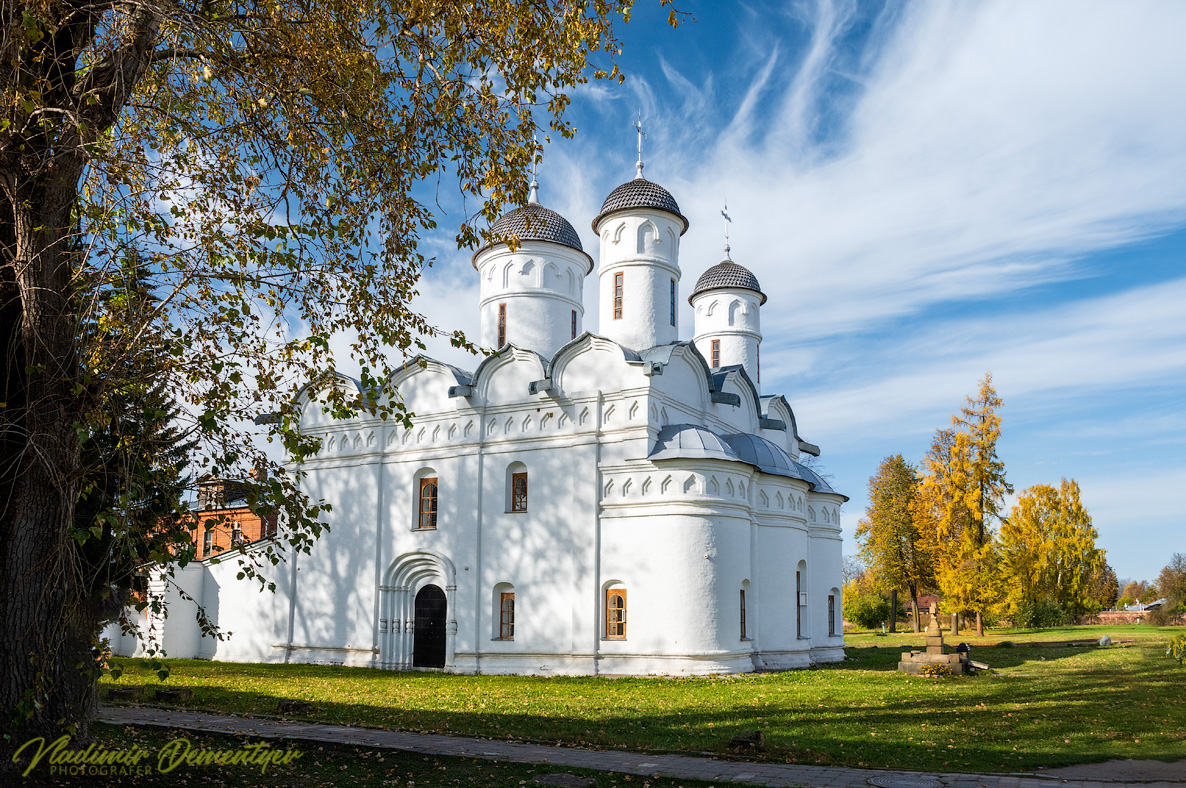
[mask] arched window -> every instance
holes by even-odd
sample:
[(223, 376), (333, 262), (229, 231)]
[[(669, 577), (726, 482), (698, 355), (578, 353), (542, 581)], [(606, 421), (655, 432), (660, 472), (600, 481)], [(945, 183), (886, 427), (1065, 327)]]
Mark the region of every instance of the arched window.
[(796, 610), (796, 627), (797, 637), (804, 637), (803, 628), (803, 610), (807, 604), (807, 594), (805, 590), (807, 580), (806, 573), (806, 561), (799, 561), (795, 576), (796, 588), (795, 608)]
[(512, 511), (517, 512), (527, 512), (528, 490), (528, 481), (527, 472), (513, 474), (512, 479)]
[(505, 640), (513, 640), (514, 636), (515, 616), (515, 593), (513, 591), (500, 593), (499, 618), (499, 638)]
[(626, 603), (627, 591), (623, 588), (609, 588), (606, 592), (605, 617), (605, 638), (610, 639), (626, 639)]
[(494, 585), (492, 592), (492, 640), (513, 640), (515, 632), (515, 588), (511, 583), (501, 582)]
[(747, 633), (746, 610), (746, 591), (743, 587), (740, 591), (740, 639), (745, 640), (748, 638)]
[(506, 477), (506, 506), (505, 511), (509, 513), (519, 513), (528, 511), (528, 468), (523, 462), (513, 462), (507, 466)]
[(436, 529), (437, 525), (438, 503), (438, 477), (423, 477), (419, 479), (417, 513), (417, 528), (423, 530)]

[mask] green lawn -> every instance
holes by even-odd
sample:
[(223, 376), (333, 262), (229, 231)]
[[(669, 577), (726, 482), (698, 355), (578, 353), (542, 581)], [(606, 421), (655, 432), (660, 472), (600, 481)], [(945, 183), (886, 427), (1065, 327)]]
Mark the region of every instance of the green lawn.
[[(432, 673), (400, 673), (343, 667), (242, 664), (176, 660), (166, 685), (194, 688), (187, 707), (221, 711), (275, 714), (278, 698), (310, 700), (314, 711), (299, 718), (345, 724), (647, 750), (724, 751), (734, 733), (762, 729), (768, 745), (759, 756), (765, 760), (881, 767), (1006, 772), (1119, 758), (1186, 759), (1186, 669), (1164, 655), (1167, 640), (1183, 628), (1080, 627), (1038, 632), (995, 631), (983, 639), (963, 635), (948, 640), (972, 643), (974, 659), (991, 664), (991, 673), (947, 679), (924, 679), (895, 672), (901, 649), (921, 646), (921, 635), (847, 635), (849, 661), (837, 665), (773, 674), (689, 678), (558, 678), (467, 676)], [(121, 660), (125, 672), (118, 685), (160, 686), (147, 661)], [(1135, 642), (1106, 648), (1042, 646), (1036, 644), (1097, 639), (1103, 634)], [(1016, 643), (1015, 648), (992, 645), (1005, 640)]]
[(43, 763), (17, 784), (22, 788), (77, 787), (87, 785), (132, 786), (139, 788), (174, 788), (178, 786), (266, 788), (335, 788), (339, 786), (397, 786), (401, 788), (517, 788), (525, 784), (535, 786), (534, 776), (562, 772), (595, 779), (590, 788), (643, 788), (705, 788), (709, 784), (693, 780), (642, 777), (557, 766), (508, 763), (452, 757), (424, 756), (419, 754), (348, 746), (336, 747), (296, 742), (274, 743), (276, 750), (298, 750), (301, 755), (290, 763), (269, 767), (265, 770), (250, 765), (204, 766), (180, 764), (167, 774), (156, 771), (159, 755), (173, 739), (186, 738), (194, 749), (236, 751), (245, 744), (258, 744), (262, 739), (187, 733), (183, 731), (96, 725), (93, 734), (95, 742), (104, 748), (129, 750), (136, 746), (150, 752), (143, 774), (91, 776), (50, 775)]

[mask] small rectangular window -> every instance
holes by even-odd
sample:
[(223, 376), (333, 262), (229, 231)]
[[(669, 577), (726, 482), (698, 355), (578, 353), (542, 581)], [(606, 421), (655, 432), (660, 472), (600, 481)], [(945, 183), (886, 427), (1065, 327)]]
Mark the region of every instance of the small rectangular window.
[(675, 327), (676, 324), (676, 281), (672, 278), (670, 281), (670, 324)]
[(746, 622), (746, 598), (745, 589), (740, 589), (740, 636), (742, 640), (747, 639)]
[(501, 348), (506, 344), (507, 312), (505, 303), (498, 305), (498, 347)]
[(714, 369), (720, 367), (720, 340), (712, 340), (711, 347), (711, 365)]
[(438, 495), (438, 480), (435, 476), (420, 479), (418, 494), (418, 505), (417, 528), (422, 529), (435, 529), (437, 525)]
[(610, 639), (626, 639), (626, 589), (612, 588), (606, 591), (606, 617), (605, 638)]
[(515, 606), (515, 593), (501, 593), (500, 606), (500, 614), (499, 635), (500, 639), (507, 640), (513, 640), (514, 636)]
[(760, 345), (755, 350), (756, 361), (757, 379), (757, 383), (760, 384), (761, 380), (760, 352)]
[(238, 546), (244, 543), (244, 540), (242, 534), (242, 528), (237, 524), (232, 527), (231, 538), (231, 546)]
[(829, 632), (829, 636), (834, 636), (836, 632), (835, 605), (835, 595), (828, 595), (828, 610)]
[(571, 336), (574, 340), (577, 335), (577, 314), (576, 310), (572, 310), (571, 317)]
[(512, 474), (512, 499), (511, 512), (526, 512), (528, 509), (528, 474), (525, 472)]
[(614, 306), (613, 319), (621, 319), (623, 314), (624, 273), (619, 272), (614, 274)]
[(202, 557), (206, 557), (209, 556), (213, 549), (213, 540), (214, 534), (212, 528), (206, 528), (203, 535), (203, 542)]

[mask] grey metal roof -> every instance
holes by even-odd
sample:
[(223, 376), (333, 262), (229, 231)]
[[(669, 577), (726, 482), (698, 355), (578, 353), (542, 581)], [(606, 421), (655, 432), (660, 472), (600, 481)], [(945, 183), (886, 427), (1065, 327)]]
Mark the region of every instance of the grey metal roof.
[(688, 230), (689, 222), (680, 212), (677, 202), (667, 190), (657, 184), (640, 177), (627, 182), (615, 188), (606, 198), (599, 214), (592, 222), (593, 231), (598, 233), (598, 226), (603, 219), (613, 213), (634, 208), (647, 208), (665, 211), (677, 217), (682, 223), (681, 235)]
[(689, 424), (678, 424), (661, 427), (656, 443), (648, 455), (650, 460), (683, 458), (700, 459), (708, 458), (732, 461), (741, 461), (739, 457), (721, 437), (708, 428)]
[(793, 461), (798, 470), (802, 475), (801, 477), (811, 483), (817, 492), (836, 494), (840, 495), (847, 501), (848, 497), (838, 493), (818, 474), (803, 464)]
[[(530, 203), (505, 214), (491, 226), (491, 234), (504, 238), (516, 237), (521, 241), (541, 241), (559, 244), (584, 253), (578, 234), (570, 223), (558, 213), (535, 203)], [(474, 261), (482, 251), (505, 241), (492, 240), (473, 254)]]
[(689, 303), (699, 294), (707, 291), (721, 289), (746, 289), (757, 293), (761, 298), (759, 304), (764, 304), (768, 297), (761, 291), (759, 283), (754, 274), (744, 267), (730, 260), (726, 259), (706, 271), (700, 276), (692, 293), (689, 297)]
[(742, 461), (755, 466), (765, 473), (810, 481), (795, 468), (796, 464), (786, 452), (775, 444), (761, 437), (746, 433), (737, 433), (724, 436), (725, 441)]

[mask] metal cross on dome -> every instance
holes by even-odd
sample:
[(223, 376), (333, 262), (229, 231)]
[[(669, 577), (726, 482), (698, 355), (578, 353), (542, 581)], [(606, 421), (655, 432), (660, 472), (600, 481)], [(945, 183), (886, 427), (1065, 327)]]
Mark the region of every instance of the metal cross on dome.
[(639, 179), (643, 178), (643, 169), (644, 167), (642, 155), (642, 139), (647, 136), (643, 128), (641, 120), (641, 110), (639, 110), (636, 122), (631, 126), (637, 130), (638, 138), (638, 158), (636, 166), (637, 173), (635, 178)]
[(729, 226), (732, 220), (727, 212), (728, 208), (727, 204), (727, 200), (724, 201), (724, 209), (720, 212), (725, 220), (724, 232), (725, 236), (725, 242), (724, 249), (726, 259), (730, 259), (730, 252), (731, 250), (729, 242)]
[(529, 195), (528, 202), (531, 204), (538, 204), (538, 183), (536, 177), (537, 165), (536, 154), (539, 149), (537, 134), (533, 133), (532, 163), (531, 168), (531, 181), (529, 187)]

